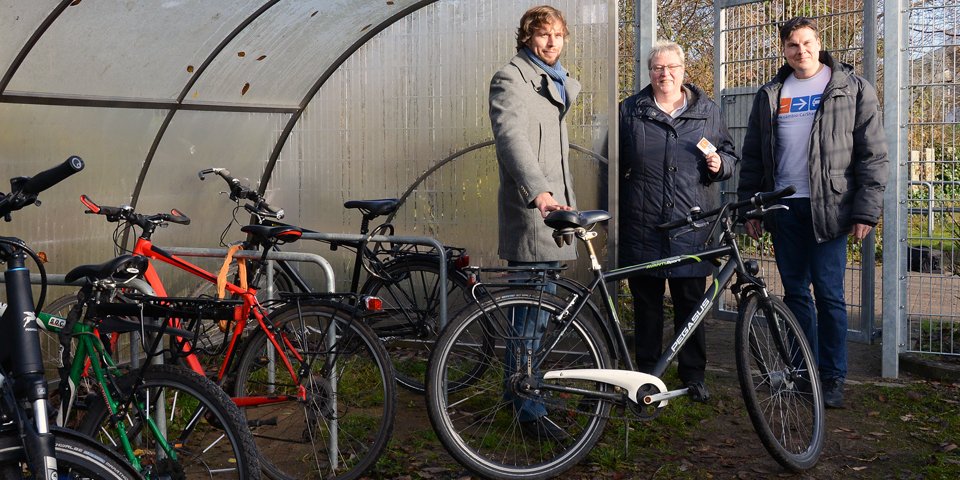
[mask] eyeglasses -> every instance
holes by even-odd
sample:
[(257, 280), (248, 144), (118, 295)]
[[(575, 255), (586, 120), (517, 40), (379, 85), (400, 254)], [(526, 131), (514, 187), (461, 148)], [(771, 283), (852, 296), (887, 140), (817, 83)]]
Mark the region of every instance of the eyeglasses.
[(669, 69), (671, 73), (675, 73), (683, 69), (685, 65), (677, 64), (673, 64), (669, 65), (655, 65), (651, 67), (651, 71), (656, 74), (661, 74), (665, 72), (665, 71)]

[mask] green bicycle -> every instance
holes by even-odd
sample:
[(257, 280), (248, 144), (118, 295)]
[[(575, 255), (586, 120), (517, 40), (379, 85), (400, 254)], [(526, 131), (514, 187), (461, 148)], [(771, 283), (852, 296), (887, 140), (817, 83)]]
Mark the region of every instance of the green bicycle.
[[(183, 367), (157, 364), (163, 352), (158, 350), (164, 334), (189, 338), (191, 332), (169, 326), (167, 321), (148, 321), (152, 319), (215, 317), (232, 311), (233, 302), (151, 297), (129, 293), (122, 287), (144, 269), (145, 258), (123, 255), (103, 264), (78, 267), (67, 274), (67, 282), (83, 278), (87, 281), (78, 294), (78, 301), (65, 318), (43, 313), (38, 314), (38, 323), (44, 330), (59, 333), (61, 346), (58, 424), (75, 424), (77, 429), (120, 451), (146, 479), (208, 477), (245, 479), (260, 478), (259, 459), (252, 436), (241, 412), (220, 387), (208, 379)], [(139, 366), (121, 366), (114, 360), (109, 337), (136, 332), (147, 359)]]

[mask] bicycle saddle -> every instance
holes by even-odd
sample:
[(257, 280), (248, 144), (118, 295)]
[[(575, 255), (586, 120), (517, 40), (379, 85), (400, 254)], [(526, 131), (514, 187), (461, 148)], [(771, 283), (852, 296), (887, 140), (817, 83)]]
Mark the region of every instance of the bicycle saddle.
[(389, 199), (365, 200), (352, 200), (344, 203), (344, 208), (352, 208), (359, 209), (362, 213), (371, 215), (371, 219), (377, 216), (387, 215), (396, 211), (400, 204), (399, 200), (394, 197)]
[(599, 222), (610, 219), (610, 215), (607, 211), (599, 210), (588, 210), (586, 211), (555, 211), (548, 214), (544, 221), (547, 226), (556, 230), (575, 228), (584, 228), (589, 229)]
[(115, 258), (103, 263), (91, 265), (83, 265), (76, 267), (65, 275), (65, 281), (71, 283), (82, 278), (87, 278), (91, 280), (99, 280), (112, 277), (117, 273), (123, 273), (126, 278), (137, 275), (145, 269), (147, 261), (146, 257), (137, 256), (126, 254)]
[(290, 243), (299, 239), (302, 234), (302, 229), (292, 226), (278, 226), (256, 225), (246, 225), (241, 228), (241, 232), (247, 233), (262, 240), (272, 241), (274, 239), (283, 243)]

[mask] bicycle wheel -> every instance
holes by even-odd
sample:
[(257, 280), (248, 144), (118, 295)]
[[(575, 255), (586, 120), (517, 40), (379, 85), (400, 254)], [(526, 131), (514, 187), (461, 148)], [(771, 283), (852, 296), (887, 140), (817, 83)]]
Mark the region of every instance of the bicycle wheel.
[[(260, 478), (260, 465), (252, 436), (238, 408), (218, 386), (209, 380), (184, 368), (171, 365), (151, 365), (144, 373), (142, 381), (136, 371), (115, 380), (119, 395), (114, 396), (115, 402), (120, 396), (127, 397), (132, 394), (139, 407), (130, 404), (122, 406), (127, 439), (138, 454), (143, 470), (151, 476), (180, 478), (197, 477), (235, 478), (239, 479)], [(79, 429), (117, 450), (122, 446), (110, 409), (102, 397), (98, 397), (91, 405)], [(165, 454), (147, 422), (147, 418), (153, 419), (166, 441), (173, 449), (177, 459), (171, 459)]]
[[(400, 385), (414, 392), (423, 393), (429, 356), (440, 330), (439, 311), (441, 288), (437, 258), (423, 255), (406, 256), (384, 265), (383, 270), (388, 278), (369, 277), (360, 290), (361, 294), (378, 296), (383, 302), (383, 313), (369, 318), (368, 323), (384, 343), (393, 364), (397, 380)], [(446, 283), (448, 321), (453, 313), (457, 312), (467, 305), (467, 293), (469, 288), (466, 277), (448, 268)]]
[(749, 292), (740, 304), (736, 336), (738, 375), (742, 392), (751, 421), (765, 448), (778, 463), (793, 471), (807, 470), (816, 464), (824, 444), (825, 414), (821, 388), (815, 360), (806, 338), (795, 317), (779, 298), (762, 296), (757, 292)]
[[(70, 430), (53, 428), (52, 432), (55, 437), (55, 454), (57, 462), (58, 478), (63, 479), (132, 480), (142, 478), (131, 465), (113, 452), (98, 444), (92, 439)], [(26, 453), (18, 433), (14, 431), (0, 435), (0, 480), (14, 480), (34, 478), (39, 476), (30, 472), (26, 464)]]
[[(547, 371), (584, 368), (599, 369), (608, 368), (612, 363), (603, 338), (591, 323), (576, 316), (568, 328), (562, 328), (566, 305), (554, 296), (538, 292), (513, 289), (493, 294), (493, 298), (471, 313), (456, 318), (443, 332), (431, 357), (427, 389), (428, 414), (435, 431), (447, 451), (464, 466), (484, 477), (518, 479), (538, 479), (556, 476), (578, 463), (597, 442), (606, 423), (610, 408), (610, 403), (569, 390), (561, 393), (542, 388), (526, 391), (521, 386), (526, 375), (523, 368), (511, 375), (510, 363), (526, 365), (526, 361), (517, 355), (518, 336), (512, 333), (510, 316), (516, 314), (518, 308), (527, 308), (527, 315), (548, 315), (539, 347), (535, 349), (531, 365), (542, 361), (539, 371), (533, 374), (538, 379)], [(549, 419), (565, 434), (555, 436), (534, 434), (521, 425), (517, 407), (519, 399), (543, 406)], [(609, 391), (610, 387), (598, 383), (569, 379), (539, 380), (544, 384), (597, 391)], [(476, 364), (483, 364), (482, 375), (466, 384), (456, 385), (467, 371), (476, 371)], [(529, 403), (519, 409), (529, 408)]]
[[(236, 369), (235, 397), (268, 396), (274, 400), (247, 405), (243, 408), (262, 456), (262, 466), (271, 478), (356, 478), (374, 464), (386, 446), (392, 432), (397, 399), (395, 382), (389, 359), (382, 345), (373, 332), (344, 305), (330, 302), (290, 304), (273, 313), (267, 321), (273, 324), (273, 331), (285, 347), (284, 352), (302, 379), (299, 384), (294, 380), (262, 330), (250, 338)], [(298, 400), (298, 394), (304, 390), (305, 399)]]

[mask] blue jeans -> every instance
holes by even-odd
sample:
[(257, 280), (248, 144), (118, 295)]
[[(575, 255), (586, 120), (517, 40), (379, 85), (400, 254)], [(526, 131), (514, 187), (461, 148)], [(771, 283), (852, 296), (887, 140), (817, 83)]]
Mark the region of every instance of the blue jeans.
[[(776, 210), (774, 227), (772, 235), (777, 265), (785, 292), (784, 301), (796, 317), (804, 331), (818, 363), (819, 371), (822, 380), (846, 377), (847, 371), (847, 353), (846, 349), (847, 315), (844, 293), (844, 276), (847, 258), (846, 253), (847, 235), (818, 244), (813, 232), (810, 202), (807, 198), (787, 199), (781, 200), (790, 210)], [(813, 296), (810, 289), (812, 283)]]
[[(525, 371), (528, 360), (527, 351), (536, 352), (539, 348), (542, 337), (545, 332), (549, 319), (549, 314), (526, 307), (514, 307), (510, 313), (511, 339), (508, 338), (505, 359), (505, 381), (509, 381), (510, 377), (517, 371)], [(534, 400), (515, 397), (509, 385), (506, 385), (504, 396), (506, 400), (512, 401), (520, 422), (532, 421), (547, 414), (545, 406), (540, 402)], [(560, 268), (560, 262), (522, 262), (508, 261), (508, 266), (514, 267), (518, 266), (544, 268)], [(556, 285), (551, 283), (544, 287), (544, 293), (556, 293)], [(514, 355), (519, 349), (519, 356)], [(539, 373), (533, 372), (535, 376)]]

